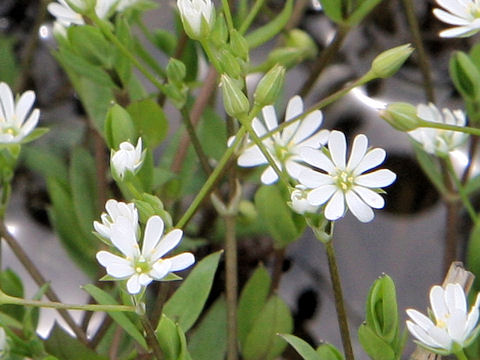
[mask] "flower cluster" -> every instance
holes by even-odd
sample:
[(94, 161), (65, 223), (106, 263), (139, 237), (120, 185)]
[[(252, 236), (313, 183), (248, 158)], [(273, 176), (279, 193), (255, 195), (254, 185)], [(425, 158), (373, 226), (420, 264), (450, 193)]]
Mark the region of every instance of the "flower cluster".
[(0, 85), (0, 144), (10, 144), (19, 143), (27, 136), (31, 133), (38, 123), (40, 112), (37, 108), (32, 111), (32, 107), (35, 101), (35, 93), (32, 91), (27, 91), (22, 94), (16, 102), (9, 86), (5, 83), (1, 82)]
[(443, 355), (447, 355), (458, 352), (471, 344), (478, 334), (480, 328), (476, 327), (479, 316), (480, 294), (477, 295), (476, 300), (469, 313), (467, 315), (467, 302), (465, 293), (461, 285), (448, 283), (445, 288), (437, 285), (432, 287), (430, 294), (430, 301), (433, 318), (433, 320), (414, 309), (407, 309), (407, 313), (411, 320), (407, 320), (407, 327), (410, 332), (418, 341), (420, 345), (436, 353)]
[(167, 253), (178, 245), (181, 240), (183, 234), (180, 229), (173, 229), (164, 235), (164, 221), (158, 216), (151, 216), (147, 221), (143, 237), (143, 241), (141, 249), (138, 240), (139, 235), (138, 212), (134, 205), (112, 200), (108, 200), (106, 206), (107, 213), (102, 214), (102, 223), (95, 222), (94, 226), (97, 232), (114, 246), (123, 256), (106, 251), (99, 251), (96, 257), (100, 264), (105, 267), (108, 275), (116, 279), (127, 280), (126, 287), (129, 294), (137, 294), (153, 280), (162, 280), (170, 273), (186, 269), (194, 263), (194, 255), (187, 252), (168, 258), (161, 258)]
[[(468, 137), (468, 134), (461, 132), (430, 128), (418, 128), (408, 133), (413, 139), (422, 145), (425, 151), (431, 154), (441, 156), (445, 156), (450, 152), (457, 149), (459, 146), (463, 145)], [(452, 110), (445, 108), (440, 111), (433, 103), (427, 105), (420, 103), (417, 107), (417, 116), (422, 120), (435, 123), (450, 125), (462, 126), (466, 126), (466, 118), (464, 113), (460, 110)]]
[(440, 20), (455, 27), (440, 32), (440, 36), (448, 38), (457, 37), (467, 37), (473, 35), (479, 31), (480, 31), (480, 0), (435, 0), (438, 4), (446, 10), (437, 8), (433, 10), (434, 15)]

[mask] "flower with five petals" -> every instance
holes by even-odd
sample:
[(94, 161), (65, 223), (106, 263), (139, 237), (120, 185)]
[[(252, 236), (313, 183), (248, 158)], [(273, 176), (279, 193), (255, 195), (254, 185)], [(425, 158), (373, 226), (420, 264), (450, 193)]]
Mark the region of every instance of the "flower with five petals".
[(328, 220), (337, 220), (345, 214), (347, 208), (362, 222), (369, 222), (375, 217), (371, 208), (379, 209), (384, 207), (384, 200), (377, 192), (381, 187), (388, 186), (396, 179), (396, 175), (390, 170), (382, 169), (364, 173), (378, 166), (384, 161), (386, 154), (384, 150), (379, 148), (368, 149), (368, 141), (366, 136), (362, 134), (355, 137), (348, 162), (346, 162), (346, 142), (345, 135), (338, 131), (331, 131), (328, 141), (328, 155), (321, 150), (304, 147), (299, 154), (305, 162), (318, 170), (308, 168), (299, 173), (299, 180), (301, 184), (312, 190), (307, 194), (307, 199), (310, 204), (316, 206), (326, 203), (325, 216)]
[(468, 37), (480, 31), (480, 0), (435, 0), (438, 4), (446, 10), (437, 8), (433, 10), (434, 15), (440, 20), (446, 23), (455, 26), (449, 29), (441, 31), (439, 35), (442, 37), (450, 38), (455, 37)]
[(102, 213), (101, 217), (102, 223), (94, 221), (94, 227), (97, 233), (106, 239), (110, 239), (111, 235), (111, 228), (121, 216), (128, 220), (131, 225), (135, 230), (136, 234), (138, 227), (138, 211), (133, 203), (129, 203), (119, 202), (113, 199), (109, 199), (106, 203), (105, 207), (107, 212)]

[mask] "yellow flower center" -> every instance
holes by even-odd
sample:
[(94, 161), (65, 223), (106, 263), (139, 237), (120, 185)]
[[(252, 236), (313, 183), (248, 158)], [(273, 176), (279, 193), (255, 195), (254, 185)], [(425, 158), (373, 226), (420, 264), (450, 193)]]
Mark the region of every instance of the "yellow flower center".
[(480, 6), (476, 4), (472, 3), (468, 5), (470, 6), (469, 7), (468, 10), (472, 17), (476, 18), (480, 18)]
[(148, 273), (151, 269), (151, 267), (148, 261), (142, 256), (135, 261), (135, 266), (134, 266), (136, 274)]
[(354, 185), (354, 181), (355, 179), (352, 173), (346, 170), (337, 170), (337, 172), (333, 177), (334, 181), (338, 188), (339, 188), (343, 191), (346, 192), (351, 189)]

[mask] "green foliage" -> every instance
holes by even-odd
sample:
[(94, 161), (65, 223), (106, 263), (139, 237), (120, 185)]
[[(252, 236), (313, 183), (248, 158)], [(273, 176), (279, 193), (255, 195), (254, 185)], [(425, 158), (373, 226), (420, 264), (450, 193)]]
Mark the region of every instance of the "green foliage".
[(134, 124), (130, 115), (124, 108), (117, 104), (114, 104), (109, 110), (105, 122), (105, 134), (106, 140), (108, 145), (111, 149), (118, 150), (120, 144), (126, 141), (131, 142), (135, 146), (136, 133)]
[(11, 86), (13, 86), (15, 81), (18, 77), (19, 69), (18, 62), (15, 56), (14, 49), (15, 44), (14, 39), (0, 34), (0, 81), (5, 82)]
[(78, 56), (86, 60), (88, 63), (106, 68), (111, 68), (113, 60), (112, 56), (113, 52), (113, 45), (106, 40), (99, 29), (93, 26), (86, 25), (82, 26), (72, 26), (67, 29), (68, 39), (70, 40), (71, 48)]
[(304, 360), (327, 360), (326, 358), (322, 357), (305, 341), (300, 338), (293, 335), (284, 334), (279, 335), (286, 341), (301, 355)]
[[(8, 268), (1, 272), (0, 273), (0, 278), (1, 290), (8, 295), (22, 298), (24, 294), (23, 284), (21, 278), (12, 270)], [(22, 307), (17, 305), (0, 305), (0, 311), (8, 315), (21, 322), (23, 319), (26, 310)]]
[(476, 225), (473, 229), (470, 234), (466, 256), (466, 264), (468, 268), (475, 276), (473, 285), (473, 289), (476, 293), (480, 291), (480, 255), (479, 257), (480, 251), (480, 225)]
[(343, 23), (344, 19), (343, 12), (342, 12), (344, 0), (321, 0), (322, 8), (324, 12), (330, 19), (331, 20), (336, 23), (339, 24)]
[(451, 57), (449, 66), (450, 76), (457, 89), (465, 99), (472, 100), (480, 100), (480, 72), (478, 67), (466, 53), (457, 50)]
[(167, 119), (163, 110), (153, 99), (146, 99), (141, 101), (133, 102), (127, 107), (127, 111), (131, 118), (137, 134), (141, 137), (147, 147), (154, 150), (166, 137), (168, 130), (168, 124)]
[(163, 309), (165, 315), (180, 325), (181, 329), (185, 332), (191, 328), (200, 315), (202, 311), (210, 291), (216, 271), (222, 252), (217, 252), (208, 256), (198, 263), (195, 266), (191, 273), (174, 294), (166, 303)]
[(187, 350), (185, 334), (184, 333), (178, 324), (176, 324), (171, 320), (164, 314), (163, 314), (155, 332), (165, 360), (185, 360), (189, 359), (188, 351)]

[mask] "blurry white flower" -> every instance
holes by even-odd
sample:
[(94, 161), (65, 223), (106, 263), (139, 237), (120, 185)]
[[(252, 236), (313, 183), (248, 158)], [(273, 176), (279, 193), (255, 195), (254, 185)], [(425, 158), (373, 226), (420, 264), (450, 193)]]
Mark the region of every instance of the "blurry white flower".
[[(407, 133), (414, 139), (414, 140), (421, 144), (426, 152), (436, 155), (444, 156), (456, 149), (464, 143), (468, 137), (468, 134), (456, 131), (428, 128), (419, 128)], [(464, 113), (460, 110), (456, 110), (452, 111), (446, 108), (442, 109), (442, 113), (434, 104), (430, 103), (429, 105), (419, 104), (417, 107), (417, 116), (423, 120), (436, 123), (460, 126), (466, 126), (466, 118)]]
[(129, 203), (119, 202), (113, 199), (109, 199), (106, 203), (105, 207), (107, 212), (102, 213), (101, 217), (102, 223), (94, 221), (94, 227), (97, 232), (102, 236), (110, 240), (111, 234), (111, 229), (113, 224), (121, 217), (125, 218), (131, 225), (135, 233), (137, 232), (138, 224), (138, 211), (133, 203)]
[(9, 354), (9, 347), (6, 333), (3, 327), (0, 327), (0, 359), (7, 359), (7, 357)]
[(111, 158), (111, 163), (112, 169), (115, 174), (119, 176), (122, 181), (126, 171), (134, 173), (140, 168), (143, 162), (142, 141), (140, 137), (135, 148), (131, 143), (127, 142), (122, 142), (119, 147), (118, 151), (112, 151)]
[(116, 8), (117, 11), (120, 12), (124, 11), (127, 8), (132, 6), (140, 0), (119, 0), (119, 1)]
[(213, 27), (215, 19), (215, 10), (214, 5), (211, 0), (177, 0), (177, 4), (185, 31), (190, 38), (195, 39), (199, 39), (207, 37)]
[(307, 199), (308, 192), (306, 187), (302, 185), (296, 185), (295, 190), (291, 194), (291, 198), (290, 207), (297, 213), (302, 215), (306, 213), (315, 213), (318, 209), (319, 206), (315, 206), (310, 204)]
[[(318, 149), (327, 141), (329, 132), (326, 130), (319, 131), (323, 118), (321, 111), (317, 110), (285, 127), (282, 132), (277, 132), (270, 137), (266, 138), (262, 142), (267, 150), (275, 161), (280, 170), (285, 166), (286, 171), (292, 178), (297, 179), (301, 170), (305, 169), (299, 154), (300, 149), (305, 146)], [(278, 122), (274, 107), (269, 105), (262, 109), (263, 118), (263, 122), (256, 118), (253, 120), (252, 125), (255, 132), (260, 138), (278, 127)], [(242, 152), (237, 161), (238, 165), (244, 167), (250, 167), (268, 164), (268, 162), (258, 146), (250, 143), (248, 147)], [(286, 111), (285, 123), (303, 113), (303, 102), (300, 96), (294, 96), (288, 103)], [(261, 175), (261, 182), (268, 185), (277, 181), (278, 177), (273, 168), (269, 165)]]
[(37, 109), (31, 110), (35, 100), (35, 93), (32, 91), (25, 91), (16, 102), (9, 86), (5, 83), (1, 81), (0, 86), (0, 144), (20, 143), (26, 136), (30, 134), (37, 124), (39, 119), (40, 111)]
[(475, 303), (472, 307), (471, 311), (467, 314), (467, 302), (465, 293), (461, 285), (448, 283), (445, 289), (440, 286), (433, 286), (430, 292), (430, 301), (433, 318), (432, 320), (416, 310), (412, 309), (407, 309), (407, 314), (413, 321), (407, 320), (407, 326), (412, 335), (417, 339), (419, 344), (441, 355), (446, 355), (457, 352), (463, 348), (467, 347), (475, 338), (478, 334), (479, 328), (475, 328), (479, 317), (480, 293), (477, 297)]
[[(51, 15), (55, 17), (57, 22), (58, 22), (65, 27), (69, 27), (71, 24), (78, 25), (84, 25), (85, 22), (81, 14), (78, 13), (70, 7), (66, 0), (56, 0), (59, 2), (51, 2), (47, 8)], [(114, 9), (114, 7), (118, 0), (97, 0), (95, 7), (95, 13), (99, 18), (104, 19), (111, 14)], [(85, 9), (86, 5), (84, 0), (69, 0), (72, 4), (80, 9)]]
[(384, 207), (384, 200), (377, 192), (381, 187), (388, 186), (395, 180), (396, 176), (392, 171), (385, 169), (378, 170), (364, 174), (363, 173), (376, 167), (384, 161), (386, 154), (384, 150), (379, 148), (368, 149), (368, 138), (364, 135), (359, 135), (355, 137), (349, 159), (346, 164), (346, 142), (345, 135), (338, 131), (331, 131), (328, 141), (328, 156), (321, 150), (304, 147), (301, 151), (301, 157), (307, 163), (320, 170), (319, 171), (308, 168), (299, 173), (299, 182), (308, 188), (312, 189), (307, 196), (309, 203), (316, 206), (326, 203), (325, 216), (328, 220), (336, 220), (343, 216), (346, 211), (345, 203), (352, 213), (362, 222), (369, 222), (375, 217), (371, 208), (379, 209)]
[(480, 0), (436, 0), (437, 4), (444, 8), (445, 10), (437, 8), (433, 10), (434, 15), (440, 20), (448, 24), (456, 26), (440, 32), (439, 36), (448, 38), (457, 37), (468, 37), (480, 31)]
[(112, 243), (124, 256), (124, 258), (106, 251), (99, 251), (96, 256), (98, 262), (106, 268), (107, 274), (115, 278), (123, 280), (127, 279), (127, 289), (130, 294), (138, 294), (141, 290), (143, 286), (147, 286), (152, 280), (160, 280), (172, 272), (183, 270), (190, 266), (194, 263), (194, 256), (190, 253), (184, 253), (168, 258), (161, 258), (167, 253), (178, 245), (181, 240), (183, 234), (180, 229), (175, 229), (164, 235), (164, 221), (158, 216), (151, 216), (147, 222), (143, 239), (142, 250), (140, 250), (135, 231), (128, 219), (120, 216), (111, 228), (111, 238)]

